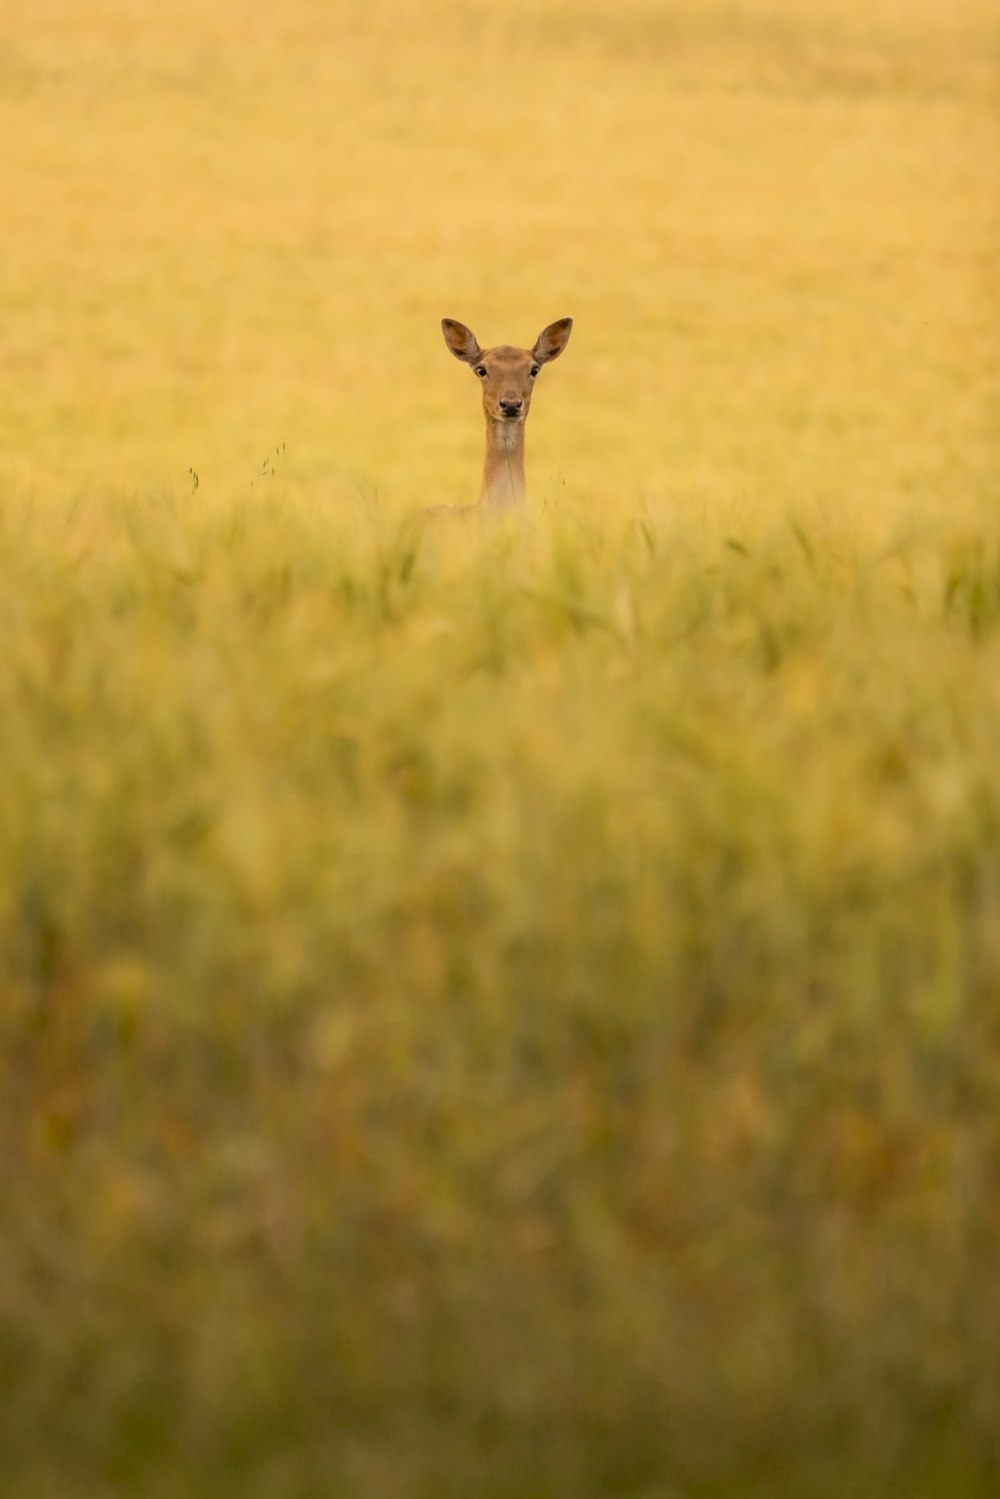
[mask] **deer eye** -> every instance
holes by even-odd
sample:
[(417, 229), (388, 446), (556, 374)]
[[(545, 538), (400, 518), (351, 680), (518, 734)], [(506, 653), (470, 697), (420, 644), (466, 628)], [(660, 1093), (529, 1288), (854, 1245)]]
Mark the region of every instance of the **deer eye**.
[(480, 365), (475, 368), (476, 375), (480, 378), (485, 378), (487, 374), (486, 366)]
[(536, 365), (533, 365), (530, 370), (529, 373), (532, 378), (536, 377), (539, 372), (540, 366)]

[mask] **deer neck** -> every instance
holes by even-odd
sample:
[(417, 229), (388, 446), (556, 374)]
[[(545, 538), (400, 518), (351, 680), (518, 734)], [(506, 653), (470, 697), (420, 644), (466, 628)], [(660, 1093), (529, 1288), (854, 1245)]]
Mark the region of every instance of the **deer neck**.
[(486, 417), (486, 447), (480, 504), (487, 508), (500, 510), (519, 505), (524, 501), (526, 493), (524, 443), (524, 421), (505, 421)]

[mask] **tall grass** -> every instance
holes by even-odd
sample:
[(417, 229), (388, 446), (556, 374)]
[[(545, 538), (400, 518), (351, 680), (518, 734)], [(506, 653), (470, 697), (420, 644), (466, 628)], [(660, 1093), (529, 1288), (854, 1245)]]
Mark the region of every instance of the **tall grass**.
[(601, 535), (568, 514), (509, 537), (437, 538), (269, 499), (251, 509), (202, 511), (189, 499), (4, 518), (2, 1012), (4, 1487), (15, 1494), (743, 1494), (757, 1471), (781, 1492), (984, 1493), (995, 1483), (1000, 1340), (998, 1138), (1000, 536), (946, 525), (874, 553), (836, 544), (813, 513), (754, 538), (680, 526), (653, 512)]

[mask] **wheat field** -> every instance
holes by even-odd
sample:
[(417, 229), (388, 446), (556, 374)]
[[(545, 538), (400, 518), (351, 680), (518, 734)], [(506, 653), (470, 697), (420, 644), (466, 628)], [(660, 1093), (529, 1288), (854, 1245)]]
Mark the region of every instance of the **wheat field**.
[[(267, 16), (240, 2), (8, 0), (0, 17), (0, 368), (0, 1495), (29, 1499), (984, 1499), (1000, 1485), (1000, 26), (993, 0), (426, 0), (291, 0)], [(441, 341), (442, 315), (518, 345), (567, 314), (576, 321), (565, 357), (541, 375), (527, 437), (529, 504), (514, 527), (426, 527), (421, 508), (474, 500), (483, 446), (477, 389)]]

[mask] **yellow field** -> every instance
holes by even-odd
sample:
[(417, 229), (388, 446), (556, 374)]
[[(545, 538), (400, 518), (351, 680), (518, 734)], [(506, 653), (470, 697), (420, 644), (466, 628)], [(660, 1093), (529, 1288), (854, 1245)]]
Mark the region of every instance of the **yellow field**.
[[(243, 4), (7, 0), (0, 16), (0, 369), (0, 1496), (45, 1499), (984, 1499), (1000, 1486), (1000, 177), (1000, 20), (994, 0), (426, 0), (287, 0), (272, 16)], [(576, 319), (567, 354), (541, 375), (528, 433), (529, 520), (517, 530), (425, 533), (420, 507), (475, 499), (483, 444), (477, 389), (440, 338), (443, 314), (468, 322), (483, 343), (528, 342), (553, 318)]]
[(660, 497), (684, 513), (707, 503), (746, 513), (813, 498), (839, 510), (964, 503), (996, 473), (999, 41), (993, 1), (802, 0), (457, 4), (293, 2), (271, 23), (239, 4), (154, 6), (10, 0), (0, 24), (4, 207), (2, 453), (7, 482), (33, 495), (182, 491), (192, 465), (210, 494), (242, 493), (274, 446), (285, 444), (284, 482), (312, 498), (375, 493), (394, 505), (474, 497), (480, 435), (471, 390), (441, 348), (439, 317), (458, 316), (489, 341), (526, 341), (556, 315), (577, 318), (573, 353), (549, 383), (531, 434), (536, 489), (602, 511)]

